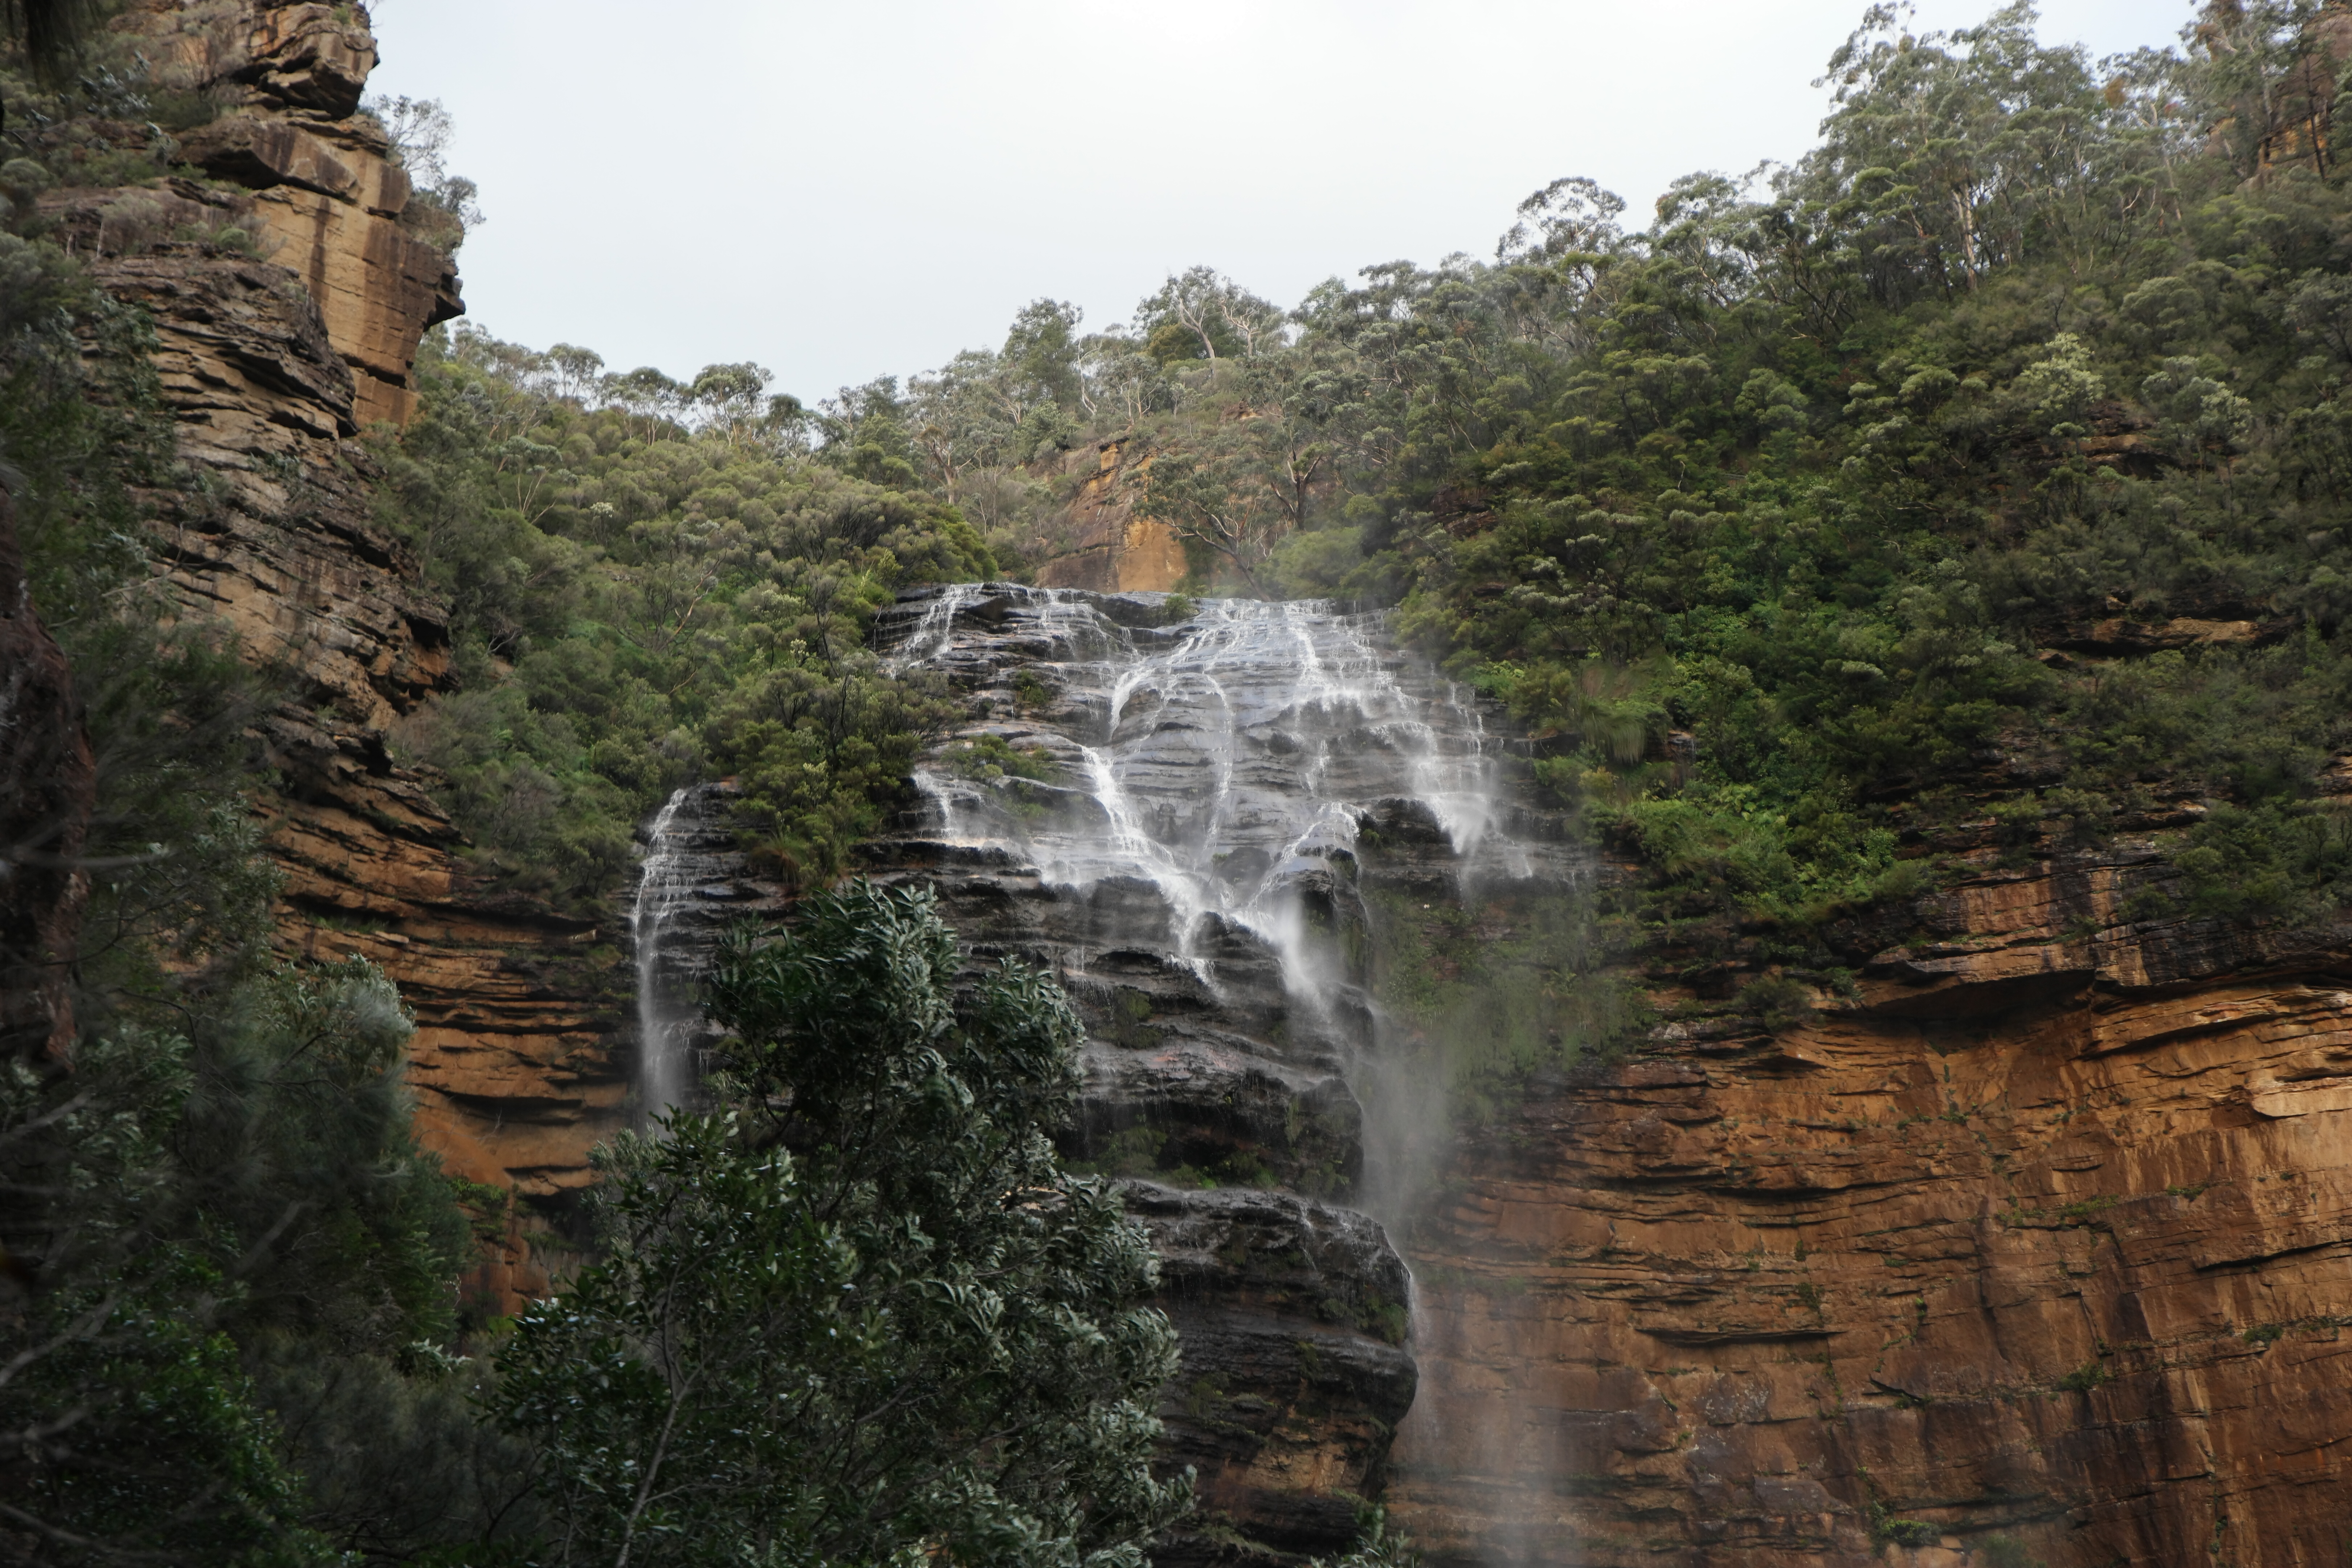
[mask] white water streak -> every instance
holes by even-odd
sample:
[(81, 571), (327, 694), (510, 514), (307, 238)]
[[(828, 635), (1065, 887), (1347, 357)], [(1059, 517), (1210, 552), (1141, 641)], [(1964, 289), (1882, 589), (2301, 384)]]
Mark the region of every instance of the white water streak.
[(680, 1037), (688, 1020), (665, 996), (659, 970), (662, 942), (689, 889), (687, 862), (675, 839), (674, 823), (688, 792), (683, 788), (675, 791), (651, 824), (632, 914), (632, 931), (637, 972), (636, 999), (639, 1048), (638, 1095), (641, 1115), (647, 1119), (677, 1106), (686, 1095), (692, 1050)]
[(1064, 734), (1071, 726), (990, 725), (1009, 744), (1044, 746), (1065, 764), (1063, 788), (1090, 800), (1093, 811), (1010, 811), (1003, 793), (932, 768), (916, 775), (951, 841), (1003, 847), (1033, 861), (1047, 883), (1082, 891), (1114, 877), (1154, 885), (1170, 909), (1170, 949), (1213, 980), (1196, 957), (1207, 917), (1214, 915), (1257, 933), (1280, 953), (1290, 990), (1323, 1013), (1334, 978), (1316, 960), (1295, 892), (1300, 877), (1351, 864), (1360, 826), (1374, 802), (1402, 797), (1418, 803), (1443, 830), (1465, 876), (1527, 877), (1528, 855), (1499, 827), (1500, 768), (1474, 705), (1446, 682), (1400, 679), (1404, 662), (1381, 647), (1378, 617), (1343, 615), (1323, 602), (1207, 601), (1173, 634), (1135, 633), (1104, 616), (1091, 595), (1012, 589), (1013, 605), (981, 629), (957, 627), (957, 616), (982, 591), (964, 584), (934, 598), (893, 662), (896, 668), (940, 659), (967, 637), (1015, 637), (1037, 653), (1028, 666), (1097, 716), (1088, 735)]

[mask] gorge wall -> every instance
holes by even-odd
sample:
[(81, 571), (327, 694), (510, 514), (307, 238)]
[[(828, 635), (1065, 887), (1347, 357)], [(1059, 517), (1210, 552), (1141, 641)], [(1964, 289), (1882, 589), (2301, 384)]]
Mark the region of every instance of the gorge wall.
[[(2341, 1555), (2352, 1394), (2341, 1352), (2352, 1306), (2343, 1111), (2352, 1110), (2352, 992), (2340, 943), (2276, 940), (2206, 920), (2134, 924), (2121, 910), (2168, 873), (2145, 844), (2047, 861), (1954, 841), (1960, 875), (1937, 894), (1833, 933), (1859, 981), (1769, 1014), (1674, 952), (1653, 951), (1645, 984), (1662, 1021), (1622, 1058), (1538, 1071), (1435, 1139), (1432, 1083), (1383, 1076), (1370, 954), (1419, 950), (1376, 927), (1468, 921), (1481, 941), (1504, 941), (1532, 899), (1633, 870), (1586, 864), (1480, 721), (1356, 627), (1366, 667), (1340, 679), (1307, 608), (1205, 606), (1203, 616), (1289, 616), (1291, 640), (1165, 618), (1150, 595), (1053, 595), (998, 585), (916, 595), (882, 625), (884, 646), (949, 676), (969, 715), (924, 767), (921, 805), (872, 852), (880, 875), (930, 880), (977, 953), (1018, 952), (1054, 965), (1087, 1014), (1088, 1093), (1070, 1152), (1125, 1176), (1163, 1249), (1188, 1363), (1167, 1405), (1177, 1452), (1201, 1468), (1211, 1527), (1171, 1559), (1270, 1559), (1341, 1538), (1352, 1500), (1383, 1481), (1394, 1516), (1437, 1563), (2315, 1564)], [(1438, 734), (1401, 739), (1370, 666), (1411, 689)], [(1399, 1346), (1381, 1316), (1399, 1297), (1391, 1244), (1414, 1276), (1412, 1335)], [(1482, 759), (1448, 791), (1429, 761)], [(1197, 866), (1231, 891), (1185, 894)]]
[[(963, 712), (917, 768), (918, 801), (865, 852), (868, 875), (930, 886), (976, 962), (1013, 955), (1055, 973), (1087, 1022), (1083, 1096), (1065, 1154), (1121, 1183), (1163, 1257), (1163, 1301), (1181, 1331), (1183, 1367), (1166, 1393), (1169, 1462), (1196, 1468), (1203, 1511), (1155, 1557), (1162, 1564), (1286, 1561), (1345, 1550), (1381, 1483), (1392, 1431), (1413, 1400), (1408, 1274), (1370, 1205), (1391, 1141), (1351, 1086), (1376, 1033), (1366, 971), (1370, 899), (1447, 897), (1466, 878), (1525, 882), (1560, 851), (1545, 821), (1501, 818), (1501, 765), (1471, 710), (1380, 645), (1373, 623), (1310, 606), (1213, 602), (1181, 614), (1159, 594), (1110, 595), (995, 584), (911, 592), (877, 625), (886, 659), (943, 675)], [(662, 819), (639, 930), (663, 935), (647, 965), (669, 1017), (724, 922), (784, 903), (729, 846), (725, 785), (685, 790)]]
[[(940, 669), (966, 709), (926, 765), (922, 803), (869, 851), (877, 876), (932, 882), (977, 954), (1025, 953), (1064, 975), (1089, 1024), (1088, 1090), (1069, 1153), (1124, 1181), (1160, 1243), (1187, 1364), (1167, 1404), (1174, 1455), (1200, 1468), (1208, 1514), (1164, 1562), (1261, 1561), (1338, 1548), (1379, 1489), (1437, 1563), (2308, 1565), (2344, 1555), (2352, 1226), (2352, 954), (2341, 940), (2293, 944), (2210, 922), (2133, 923), (2120, 911), (2161, 869), (2145, 847), (2019, 862), (1965, 844), (1962, 880), (1839, 937), (1858, 988), (1764, 1017), (1675, 952), (1654, 953), (1645, 982), (1666, 1019), (1622, 1059), (1538, 1073), (1450, 1142), (1381, 1070), (1367, 954), (1425, 917), (1504, 936), (1522, 902), (1626, 871), (1585, 863), (1477, 717), (1341, 618), (1221, 609), (1180, 624), (1150, 595), (1182, 575), (1181, 550), (1131, 513), (1136, 457), (1116, 446), (1082, 456), (1070, 535), (1040, 576), (1101, 597), (994, 586), (911, 595), (879, 628), (891, 657)], [(40, 205), (114, 293), (148, 310), (183, 460), (214, 479), (205, 504), (172, 500), (157, 520), (158, 586), (299, 679), (263, 723), (283, 784), (268, 801), (286, 949), (380, 963), (419, 1017), (413, 1068), (427, 1135), (457, 1173), (555, 1207), (586, 1182), (585, 1151), (624, 1120), (637, 1058), (625, 938), (475, 884), (426, 778), (393, 763), (388, 725), (448, 683), (447, 630), (404, 550), (370, 521), (365, 426), (408, 416), (418, 335), (458, 309), (454, 268), (402, 225), (406, 184), (357, 104), (374, 47), (356, 6), (149, 0), (117, 21), (171, 82), (219, 110), (170, 151), (207, 175), (49, 191)], [(703, 785), (678, 817), (692, 930), (782, 903), (732, 851), (723, 787)], [(485, 1288), (500, 1300), (544, 1285), (517, 1232)], [(152, 148), (152, 125), (79, 124), (93, 150)], [(1430, 761), (1477, 763), (1475, 791), (1406, 776)]]
[[(363, 7), (246, 0), (140, 0), (114, 18), (115, 43), (146, 64), (152, 90), (201, 105), (197, 123), (169, 137), (149, 122), (82, 118), (53, 127), (55, 163), (93, 167), (129, 153), (187, 172), (130, 184), (63, 182), (39, 197), (40, 213), (113, 296), (147, 312), (178, 458), (194, 479), (152, 496), (156, 587), (185, 617), (225, 626), (247, 658), (284, 676), (284, 698), (260, 722), (280, 787), (261, 803), (284, 883), (277, 915), (280, 948), (318, 957), (363, 953), (394, 978), (419, 1023), (412, 1068), (424, 1135), (457, 1174), (558, 1207), (586, 1181), (586, 1150), (618, 1123), (626, 1083), (611, 1058), (623, 1043), (629, 981), (611, 934), (477, 885), (426, 778), (394, 763), (385, 739), (394, 720), (449, 684), (447, 626), (407, 550), (373, 522), (370, 491), (377, 466), (358, 436), (375, 421), (404, 422), (415, 408), (414, 363), (423, 332), (462, 310), (453, 260), (403, 225), (410, 190), (374, 119), (357, 110), (376, 52)], [(505, 1260), (475, 1283), (494, 1305), (542, 1284), (516, 1218)]]
[(2208, 921), (2130, 925), (2117, 910), (2157, 870), (2145, 852), (2008, 867), (1987, 848), (1969, 878), (1895, 918), (1925, 935), (1867, 957), (1859, 993), (1772, 1031), (1732, 1004), (1661, 1028), (1631, 1061), (1533, 1086), (1486, 1137), (1463, 1143), (1406, 1251), (1420, 1281), (1421, 1397), (1400, 1438), (1391, 1499), (1441, 1561), (1738, 1563), (2320, 1563), (2342, 1555), (2352, 1409), (2343, 1331), (2351, 1320), (2345, 1132), (2352, 1056), (2341, 947), (2270, 945)]

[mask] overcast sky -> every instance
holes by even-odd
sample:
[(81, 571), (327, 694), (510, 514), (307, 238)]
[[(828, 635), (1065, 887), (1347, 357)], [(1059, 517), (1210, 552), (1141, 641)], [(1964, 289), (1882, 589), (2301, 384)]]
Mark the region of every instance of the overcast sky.
[[(682, 376), (710, 362), (753, 359), (777, 373), (776, 389), (812, 399), (875, 375), (929, 370), (965, 346), (994, 346), (1019, 307), (1042, 295), (1079, 303), (1092, 326), (1118, 321), (1171, 270), (1205, 261), (1286, 306), (1324, 278), (1388, 260), (1489, 253), (1519, 198), (1559, 174), (1588, 174), (1626, 197), (1638, 222), (1669, 180), (1697, 168), (1736, 173), (1808, 147), (1826, 101), (1810, 84), (1864, 9), (1860, 0), (374, 0), (379, 93), (440, 98), (457, 121), (449, 166), (478, 182), (488, 219), (460, 256), (470, 317), (498, 335), (541, 347), (562, 340), (595, 348), (615, 370), (648, 363)], [(2047, 0), (2041, 31), (2105, 54), (2175, 37), (2189, 0)], [(1920, 0), (1917, 26), (1966, 26), (1983, 18), (1989, 0)]]

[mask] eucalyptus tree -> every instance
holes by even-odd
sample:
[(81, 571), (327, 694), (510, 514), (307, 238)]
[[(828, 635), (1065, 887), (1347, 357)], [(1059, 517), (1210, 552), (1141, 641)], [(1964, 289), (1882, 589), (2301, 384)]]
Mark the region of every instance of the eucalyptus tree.
[(1240, 358), (1273, 351), (1286, 342), (1286, 317), (1280, 309), (1245, 290), (1230, 278), (1207, 266), (1195, 266), (1180, 274), (1171, 274), (1161, 288), (1138, 304), (1134, 321), (1149, 352), (1160, 360)]
[(950, 504), (960, 504), (977, 480), (984, 495), (988, 479), (1066, 445), (1076, 434), (1086, 402), (1083, 345), (1075, 334), (1083, 314), (1076, 306), (1041, 298), (1018, 313), (1000, 350), (965, 350), (931, 375), (911, 377), (907, 393), (908, 421), (932, 479)]

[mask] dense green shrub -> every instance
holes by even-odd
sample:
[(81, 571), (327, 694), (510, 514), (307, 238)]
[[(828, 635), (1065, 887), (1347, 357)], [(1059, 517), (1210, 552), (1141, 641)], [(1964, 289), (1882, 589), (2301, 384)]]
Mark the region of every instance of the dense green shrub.
[(598, 377), (596, 356), (565, 346), (541, 355), (464, 331), (429, 341), (421, 363), (422, 416), (386, 447), (383, 517), (418, 550), (428, 582), (447, 595), (457, 647), (458, 692), (422, 708), (400, 731), (403, 751), (447, 774), (445, 798), (474, 840), (484, 872), (567, 902), (591, 906), (622, 888), (632, 826), (677, 784), (698, 776), (736, 775), (751, 827), (777, 860), (820, 880), (833, 875), (899, 786), (938, 709), (924, 681), (893, 679), (864, 646), (866, 620), (899, 584), (986, 576), (996, 563), (981, 538), (943, 501), (852, 478), (797, 453), (785, 414), (754, 412), (764, 374), (744, 366), (713, 366), (689, 388), (648, 372)]
[[(472, 1431), (437, 1394), (440, 1349), (455, 1333), (455, 1277), (470, 1254), (467, 1223), (436, 1163), (415, 1145), (401, 1074), (410, 1026), (388, 981), (358, 960), (333, 967), (267, 970), (219, 994), (183, 1000), (186, 1034), (123, 1021), (81, 1039), (71, 1070), (18, 1060), (0, 1067), (0, 1244), (13, 1274), (10, 1314), (0, 1332), (13, 1372), (0, 1394), (0, 1489), (9, 1530), (26, 1531), (48, 1561), (102, 1560), (109, 1550), (163, 1552), (191, 1562), (328, 1562), (332, 1544), (380, 1535), (386, 1513), (405, 1514), (397, 1534), (442, 1543), (490, 1531), (497, 1517), (460, 1491), (423, 1499), (386, 1487), (362, 1500), (317, 1489), (336, 1473), (326, 1459), (395, 1437), (403, 1419), (438, 1409), (436, 1444)], [(317, 1398), (319, 1384), (348, 1384), (364, 1373), (372, 1399)], [(422, 1356), (421, 1379), (391, 1370)]]
[(1079, 1025), (1057, 985), (1010, 963), (959, 995), (960, 955), (928, 892), (853, 884), (803, 901), (792, 929), (730, 941), (712, 983), (713, 1015), (730, 1030), (717, 1114), (674, 1113), (659, 1138), (624, 1137), (599, 1156), (606, 1180), (596, 1196), (605, 1256), (560, 1298), (530, 1310), (503, 1356), (506, 1424), (536, 1447), (555, 1562), (655, 1563), (984, 1562), (1032, 1568), (1141, 1568), (1143, 1543), (1189, 1506), (1190, 1482), (1153, 1479), (1154, 1401), (1176, 1364), (1174, 1330), (1148, 1301), (1158, 1275), (1150, 1246), (1106, 1182), (1066, 1173), (1051, 1148), (1075, 1099)]

